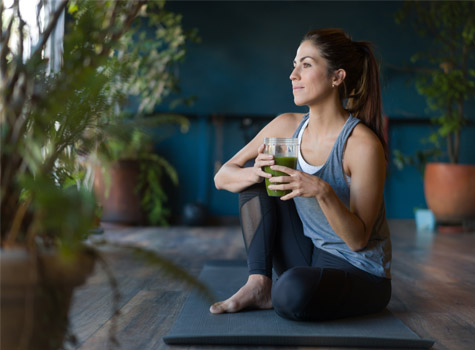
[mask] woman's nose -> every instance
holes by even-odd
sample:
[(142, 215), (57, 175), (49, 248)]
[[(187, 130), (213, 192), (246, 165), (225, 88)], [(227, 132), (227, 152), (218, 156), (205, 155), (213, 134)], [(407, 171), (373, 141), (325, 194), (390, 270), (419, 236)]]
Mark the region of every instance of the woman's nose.
[(291, 73), (289, 78), (293, 81), (293, 80), (297, 80), (298, 79), (298, 75), (296, 71), (296, 68), (294, 68)]

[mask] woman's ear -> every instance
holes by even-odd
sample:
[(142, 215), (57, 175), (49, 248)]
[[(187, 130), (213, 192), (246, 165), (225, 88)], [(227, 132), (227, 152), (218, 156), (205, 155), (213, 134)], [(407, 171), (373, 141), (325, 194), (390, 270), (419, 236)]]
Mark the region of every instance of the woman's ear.
[(335, 71), (332, 81), (332, 86), (339, 86), (344, 80), (346, 76), (346, 71), (343, 69), (337, 69), (339, 70)]

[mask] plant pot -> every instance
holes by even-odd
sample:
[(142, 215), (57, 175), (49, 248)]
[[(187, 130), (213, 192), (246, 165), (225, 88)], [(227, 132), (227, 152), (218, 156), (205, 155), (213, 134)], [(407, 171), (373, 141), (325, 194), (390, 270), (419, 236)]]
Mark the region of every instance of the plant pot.
[(426, 166), (424, 180), (424, 190), (428, 208), (432, 210), (438, 223), (450, 225), (457, 225), (475, 220), (475, 165), (456, 164), (446, 163), (428, 163)]
[(0, 348), (7, 350), (13, 349), (18, 350), (36, 349), (41, 350), (55, 350), (61, 348), (68, 330), (68, 315), (72, 296), (74, 288), (84, 283), (93, 270), (95, 259), (93, 254), (86, 251), (70, 260), (66, 261), (54, 253), (38, 256), (34, 256), (23, 249), (0, 249), (1, 277), (1, 339)]
[[(99, 167), (95, 168), (94, 189), (99, 202), (102, 207), (102, 221), (129, 224), (143, 224), (145, 221), (145, 216), (141, 208), (140, 197), (136, 192), (139, 174), (139, 163), (134, 160), (121, 160), (109, 168), (106, 178)], [(110, 179), (110, 186), (106, 186), (108, 179)]]

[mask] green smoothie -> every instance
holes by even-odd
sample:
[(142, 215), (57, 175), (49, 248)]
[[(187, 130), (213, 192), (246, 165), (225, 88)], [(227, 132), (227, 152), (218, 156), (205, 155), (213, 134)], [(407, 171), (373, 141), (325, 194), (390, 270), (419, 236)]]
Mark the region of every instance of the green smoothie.
[[(275, 163), (276, 165), (280, 165), (295, 169), (297, 164), (297, 157), (274, 157)], [(269, 190), (268, 188), (269, 184), (280, 184), (278, 183), (270, 183), (268, 177), (265, 180), (266, 185), (267, 193), (270, 196), (276, 197), (280, 197), (291, 192), (290, 190)], [(272, 174), (273, 177), (282, 176), (287, 176), (288, 174), (279, 171), (271, 170), (269, 166), (265, 166), (263, 170), (267, 173)]]

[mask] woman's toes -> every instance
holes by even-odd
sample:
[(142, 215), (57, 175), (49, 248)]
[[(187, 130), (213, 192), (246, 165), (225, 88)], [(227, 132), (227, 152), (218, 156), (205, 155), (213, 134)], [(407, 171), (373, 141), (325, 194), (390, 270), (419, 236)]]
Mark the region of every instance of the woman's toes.
[(225, 300), (227, 301), (220, 302), (214, 303), (216, 304), (211, 305), (210, 310), (211, 313), (216, 314), (224, 313), (229, 312), (234, 312), (239, 311), (238, 303), (236, 301), (232, 300)]
[(218, 302), (212, 305), (211, 304), (210, 311), (211, 313), (216, 314), (223, 313), (224, 311), (222, 305), (224, 303), (220, 302)]
[(226, 302), (226, 304), (225, 308), (226, 312), (231, 312), (231, 313), (239, 311), (240, 309), (238, 305), (239, 305), (239, 303), (231, 299)]
[(271, 298), (270, 297), (272, 281), (267, 277), (259, 275), (251, 275), (248, 281), (238, 292), (228, 299), (211, 305), (210, 312), (214, 314), (227, 313), (232, 313), (237, 312), (245, 308), (249, 307), (261, 309), (267, 309), (272, 308)]

